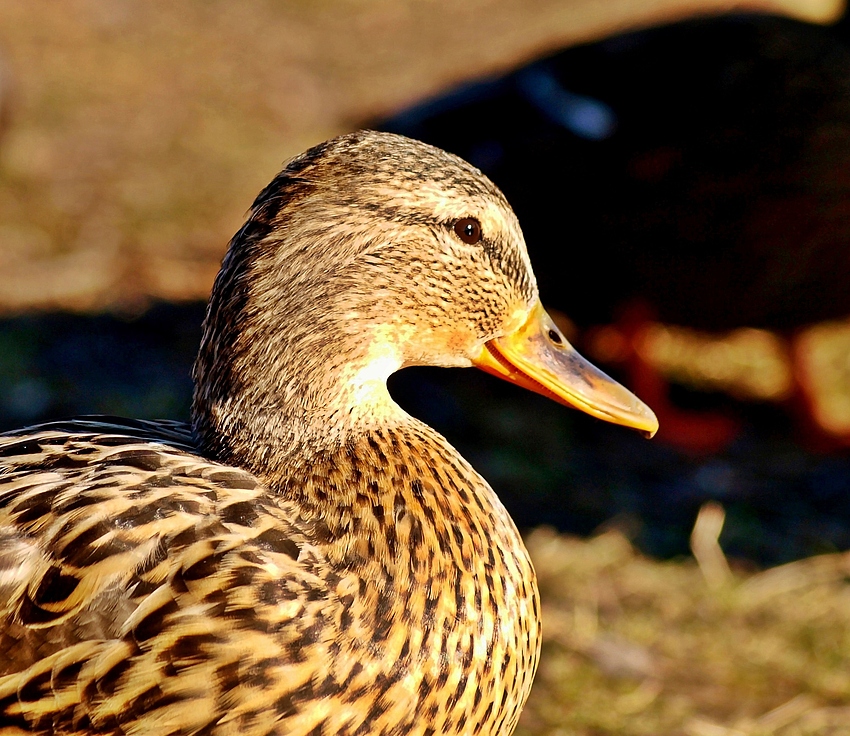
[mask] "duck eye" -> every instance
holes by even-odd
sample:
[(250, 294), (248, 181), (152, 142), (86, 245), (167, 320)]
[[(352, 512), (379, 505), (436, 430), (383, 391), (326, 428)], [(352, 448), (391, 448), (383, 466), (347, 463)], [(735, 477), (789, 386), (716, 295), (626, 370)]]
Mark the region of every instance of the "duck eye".
[(558, 346), (563, 346), (563, 339), (559, 333), (553, 329), (548, 330), (548, 337), (552, 343)]
[(454, 231), (463, 242), (469, 244), (476, 244), (481, 240), (482, 234), (481, 226), (479, 221), (473, 218), (462, 218), (455, 223), (454, 227)]

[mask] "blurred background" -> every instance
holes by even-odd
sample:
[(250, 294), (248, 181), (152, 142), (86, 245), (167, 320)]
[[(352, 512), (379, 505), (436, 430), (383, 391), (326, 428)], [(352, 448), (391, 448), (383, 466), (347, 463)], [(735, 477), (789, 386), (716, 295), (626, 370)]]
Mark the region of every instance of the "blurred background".
[(850, 342), (850, 24), (840, 3), (824, 0), (738, 3), (732, 16), (724, 2), (549, 0), (346, 0), (165, 3), (136, 0), (5, 0), (0, 5), (0, 431), (67, 415), (100, 413), (149, 418), (187, 418), (203, 305), (227, 242), (257, 194), (288, 157), (330, 136), (360, 127), (378, 127), (419, 138), (464, 156), (503, 188), (523, 226), (544, 302), (582, 352), (637, 392), (659, 415), (662, 431), (650, 442), (472, 371), (410, 369), (392, 378), (391, 391), (407, 409), (444, 433), (497, 490), (528, 539), (544, 591), (547, 640), (540, 676), (520, 728), (523, 734), (850, 734)]

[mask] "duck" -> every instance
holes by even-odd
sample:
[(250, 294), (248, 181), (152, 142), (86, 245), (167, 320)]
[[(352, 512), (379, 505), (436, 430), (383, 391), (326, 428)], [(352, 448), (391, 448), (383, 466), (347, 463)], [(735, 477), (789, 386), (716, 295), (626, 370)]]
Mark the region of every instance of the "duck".
[(440, 434), (400, 409), (387, 390), (388, 375), (408, 365), (475, 367), (595, 416), (652, 435), (658, 423), (647, 405), (578, 355), (542, 307), (519, 224), (503, 195), (481, 172), (453, 154), (395, 134), (361, 131), (331, 139), (293, 158), (256, 198), (242, 227), (232, 239), (211, 292), (194, 373), (195, 388), (190, 423), (91, 416), (46, 423), (2, 435), (0, 451), (0, 733), (74, 734), (410, 735), (511, 734), (531, 687), (540, 652), (540, 605), (533, 568), (517, 529), (490, 486)]

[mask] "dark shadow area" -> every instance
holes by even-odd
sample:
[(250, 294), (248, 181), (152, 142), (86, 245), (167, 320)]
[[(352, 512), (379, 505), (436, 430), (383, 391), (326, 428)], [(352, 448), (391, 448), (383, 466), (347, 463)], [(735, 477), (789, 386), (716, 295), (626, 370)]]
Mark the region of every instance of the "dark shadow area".
[(136, 318), (105, 315), (87, 317), (68, 314), (39, 314), (0, 321), (0, 429), (6, 430), (36, 422), (82, 414), (108, 414), (141, 418), (188, 418), (192, 390), (191, 369), (199, 342), (204, 306), (200, 304), (184, 305), (157, 304)]
[[(391, 392), (406, 409), (444, 434), (497, 490), (521, 529), (547, 523), (569, 533), (588, 534), (608, 523), (626, 531), (643, 550), (663, 558), (687, 553), (688, 536), (698, 508), (707, 498), (720, 500), (729, 514), (722, 541), (728, 553), (769, 565), (824, 551), (850, 548), (850, 457), (811, 454), (787, 438), (792, 434), (788, 418), (775, 409), (750, 407), (746, 431), (723, 454), (695, 459), (623, 428), (610, 426), (474, 370), (411, 368), (391, 378)], [(182, 306), (158, 304), (136, 319), (107, 316), (40, 315), (0, 321), (0, 428), (7, 430), (41, 421), (81, 414), (102, 413), (144, 418), (187, 419), (191, 397), (190, 373), (204, 309), (200, 303)]]
[(644, 552), (664, 558), (688, 554), (688, 538), (699, 507), (707, 500), (718, 500), (728, 511), (721, 542), (727, 554), (768, 566), (817, 553), (850, 548), (850, 456), (846, 453), (826, 455), (810, 452), (792, 440), (790, 421), (780, 411), (767, 407), (746, 407), (746, 428), (729, 448), (712, 456), (694, 457), (625, 429), (607, 424), (474, 371), (413, 368), (401, 372), (391, 379), (390, 387), (397, 400), (413, 414), (441, 431), (495, 488), (521, 529), (548, 523), (563, 531), (585, 535), (611, 524), (624, 531)]

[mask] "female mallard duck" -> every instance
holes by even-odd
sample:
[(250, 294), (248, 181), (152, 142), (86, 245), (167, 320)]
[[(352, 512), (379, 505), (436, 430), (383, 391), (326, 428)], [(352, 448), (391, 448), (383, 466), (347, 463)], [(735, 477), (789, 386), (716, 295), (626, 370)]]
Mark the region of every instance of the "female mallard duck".
[(539, 606), (532, 567), (514, 525), (492, 490), (441, 436), (402, 411), (387, 394), (386, 379), (395, 369), (418, 364), (479, 367), (600, 417), (652, 433), (657, 422), (642, 402), (579, 358), (541, 308), (519, 225), (501, 193), (481, 173), (453, 155), (398, 136), (362, 131), (329, 141), (292, 160), (256, 199), (247, 222), (233, 239), (212, 293), (196, 368), (192, 426), (102, 418), (51, 423), (8, 434), (0, 444), (0, 733), (86, 734), (510, 734), (529, 691), (540, 648)]

